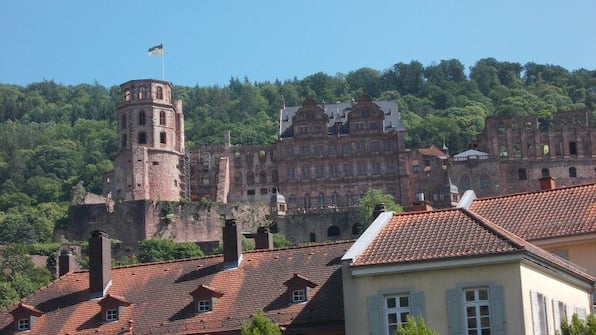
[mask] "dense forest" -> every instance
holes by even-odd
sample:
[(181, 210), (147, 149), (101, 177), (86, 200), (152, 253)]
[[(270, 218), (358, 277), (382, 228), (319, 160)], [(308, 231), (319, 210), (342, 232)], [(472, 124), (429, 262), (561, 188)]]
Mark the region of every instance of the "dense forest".
[[(480, 60), (468, 70), (456, 59), (445, 60), (427, 67), (416, 61), (396, 64), (383, 71), (363, 68), (344, 74), (329, 75), (320, 72), (301, 79), (258, 83), (232, 78), (227, 86), (192, 87), (174, 86), (174, 97), (183, 100), (187, 148), (223, 142), (222, 131), (231, 129), (233, 144), (259, 144), (275, 142), (280, 101), (282, 94), (288, 107), (300, 105), (307, 96), (318, 102), (350, 101), (365, 92), (374, 99), (395, 100), (400, 107), (405, 125), (409, 133), (407, 145), (411, 148), (447, 144), (453, 153), (463, 151), (482, 129), (485, 117), (489, 115), (537, 115), (547, 127), (554, 112), (585, 108), (595, 111), (596, 101), (596, 70), (568, 70), (559, 66), (530, 63), (524, 65), (487, 58)], [(96, 83), (67, 86), (49, 80), (24, 86), (0, 84), (0, 242), (46, 242), (51, 241), (53, 226), (64, 222), (68, 205), (75, 191), (101, 192), (103, 174), (113, 168), (112, 159), (117, 150), (116, 107), (120, 100), (119, 86), (104, 87)]]

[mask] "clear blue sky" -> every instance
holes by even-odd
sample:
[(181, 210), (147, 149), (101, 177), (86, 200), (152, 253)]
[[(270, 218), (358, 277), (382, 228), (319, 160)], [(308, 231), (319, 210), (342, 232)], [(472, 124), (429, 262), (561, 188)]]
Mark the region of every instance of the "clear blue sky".
[(382, 71), (399, 62), (419, 61), (426, 66), (444, 59), (458, 59), (468, 68), (481, 58), (493, 57), (500, 61), (559, 65), (567, 69), (596, 69), (596, 1), (592, 0), (403, 0), (191, 0), (184, 1), (56, 0), (3, 0), (0, 6), (0, 83), (24, 85), (49, 79), (67, 85), (98, 82), (106, 86), (116, 85), (131, 79), (151, 78), (162, 79), (162, 56), (147, 56), (147, 49), (163, 41), (165, 53), (165, 79), (179, 85), (195, 86), (227, 85), (231, 77), (259, 82), (301, 78), (319, 72), (334, 75), (368, 67)]

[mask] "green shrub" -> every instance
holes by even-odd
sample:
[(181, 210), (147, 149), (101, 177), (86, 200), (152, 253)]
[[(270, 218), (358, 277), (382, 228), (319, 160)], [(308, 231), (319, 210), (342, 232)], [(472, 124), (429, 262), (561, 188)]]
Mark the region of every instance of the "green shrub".
[(430, 329), (426, 326), (423, 317), (416, 318), (408, 316), (407, 322), (399, 327), (395, 335), (437, 335), (439, 334)]

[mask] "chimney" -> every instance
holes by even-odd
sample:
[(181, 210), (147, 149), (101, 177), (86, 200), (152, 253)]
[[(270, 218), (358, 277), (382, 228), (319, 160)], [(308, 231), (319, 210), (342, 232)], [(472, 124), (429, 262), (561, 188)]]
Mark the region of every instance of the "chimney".
[(555, 179), (550, 176), (546, 176), (539, 179), (540, 185), (540, 189), (543, 190), (551, 190), (556, 188), (555, 181)]
[(242, 258), (242, 254), (241, 235), (234, 219), (227, 219), (223, 228), (223, 238), (224, 260), (224, 269), (230, 269), (237, 268), (240, 263)]
[(72, 253), (72, 251), (67, 249), (63, 249), (60, 253), (58, 260), (58, 276), (60, 277), (72, 271), (76, 268), (76, 261), (75, 257)]
[(373, 216), (373, 221), (382, 213), (386, 211), (386, 209), (385, 204), (381, 203), (380, 204), (376, 204), (374, 209)]
[(255, 236), (255, 249), (273, 249), (273, 240), (272, 235), (270, 232), (269, 228), (265, 227), (259, 227)]
[(98, 230), (91, 232), (91, 237), (89, 240), (89, 293), (90, 299), (94, 299), (103, 297), (111, 285), (111, 243), (106, 232)]

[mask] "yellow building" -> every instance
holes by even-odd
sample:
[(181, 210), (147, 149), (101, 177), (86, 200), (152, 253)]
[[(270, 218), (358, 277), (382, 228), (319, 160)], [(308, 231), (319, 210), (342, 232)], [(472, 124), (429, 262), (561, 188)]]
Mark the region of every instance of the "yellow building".
[(441, 334), (553, 334), (559, 329), (561, 319), (570, 317), (574, 312), (583, 317), (591, 311), (595, 278), (575, 265), (529, 243), (488, 220), (468, 210), (461, 208), (438, 211), (400, 214), (382, 213), (342, 258), (342, 269), (346, 334), (392, 334), (408, 315), (424, 317), (427, 325)]

